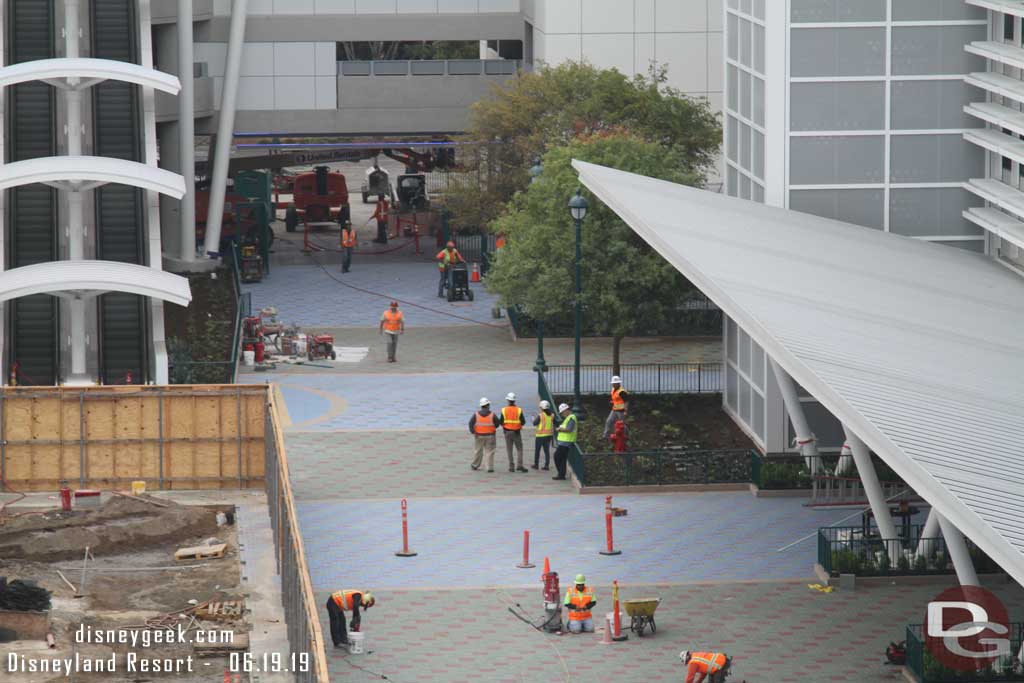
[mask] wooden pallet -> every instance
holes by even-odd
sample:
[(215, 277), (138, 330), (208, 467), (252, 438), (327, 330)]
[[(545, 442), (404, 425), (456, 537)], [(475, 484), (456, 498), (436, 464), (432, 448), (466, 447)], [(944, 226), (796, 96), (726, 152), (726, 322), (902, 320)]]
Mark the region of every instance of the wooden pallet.
[(217, 545), (180, 548), (175, 553), (175, 560), (180, 561), (197, 560), (214, 559), (223, 557), (227, 547), (227, 543), (217, 544)]
[(245, 608), (244, 601), (209, 602), (199, 606), (195, 612), (196, 616), (203, 619), (216, 620), (232, 620), (241, 618)]

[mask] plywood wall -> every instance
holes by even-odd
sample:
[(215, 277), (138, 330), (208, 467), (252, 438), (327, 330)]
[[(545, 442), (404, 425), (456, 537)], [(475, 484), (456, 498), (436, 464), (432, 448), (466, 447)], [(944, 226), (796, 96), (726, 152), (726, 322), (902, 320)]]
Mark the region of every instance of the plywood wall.
[(64, 479), (74, 488), (129, 489), (131, 480), (145, 480), (149, 489), (257, 488), (263, 486), (265, 413), (268, 403), (268, 387), (225, 385), (179, 385), (164, 387), (95, 387), (79, 388), (8, 387), (0, 393), (0, 474), (16, 491), (56, 490)]

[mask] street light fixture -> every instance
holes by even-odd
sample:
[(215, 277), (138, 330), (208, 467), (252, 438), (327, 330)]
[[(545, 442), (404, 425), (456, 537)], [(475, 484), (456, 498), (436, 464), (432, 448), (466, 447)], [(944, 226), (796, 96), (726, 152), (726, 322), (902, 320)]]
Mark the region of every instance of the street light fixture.
[(569, 202), (568, 206), (575, 225), (575, 327), (574, 382), (574, 397), (572, 410), (579, 420), (583, 420), (580, 384), (581, 343), (582, 314), (581, 301), (581, 260), (582, 256), (581, 239), (581, 232), (582, 222), (586, 216), (589, 208), (587, 200), (583, 196), (580, 188)]

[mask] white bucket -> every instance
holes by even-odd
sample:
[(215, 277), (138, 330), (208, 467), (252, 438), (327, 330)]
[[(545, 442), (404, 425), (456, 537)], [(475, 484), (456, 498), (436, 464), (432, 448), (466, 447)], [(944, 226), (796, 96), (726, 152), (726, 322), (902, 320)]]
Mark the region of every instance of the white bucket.
[(255, 350), (243, 350), (243, 365), (248, 366), (253, 366), (255, 363)]
[(365, 654), (365, 636), (363, 632), (357, 632), (349, 631), (348, 636), (349, 650), (350, 654)]
[[(627, 616), (625, 612), (620, 611), (620, 628), (624, 629), (628, 628)], [(614, 612), (609, 612), (605, 614), (608, 623), (614, 631)]]

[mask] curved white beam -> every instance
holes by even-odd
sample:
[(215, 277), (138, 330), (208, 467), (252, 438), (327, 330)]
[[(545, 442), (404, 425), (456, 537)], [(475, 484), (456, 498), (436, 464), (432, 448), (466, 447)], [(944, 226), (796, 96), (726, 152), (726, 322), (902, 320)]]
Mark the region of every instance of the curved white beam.
[(56, 296), (81, 296), (113, 291), (137, 294), (185, 306), (192, 300), (187, 278), (145, 266), (118, 262), (94, 260), (73, 261), (57, 261), (20, 267), (0, 273), (0, 302), (38, 294), (48, 294)]
[(185, 194), (184, 180), (180, 175), (141, 163), (106, 157), (82, 156), (57, 156), (33, 159), (0, 165), (0, 190), (35, 183), (83, 182), (93, 184), (114, 183), (128, 185), (154, 191), (179, 199)]
[(152, 88), (174, 95), (180, 91), (179, 79), (175, 76), (153, 69), (122, 61), (90, 58), (69, 58), (65, 57), (30, 61), (11, 65), (0, 68), (0, 88), (21, 83), (35, 81), (50, 81), (77, 78), (91, 85), (104, 80), (112, 80), (131, 83)]

